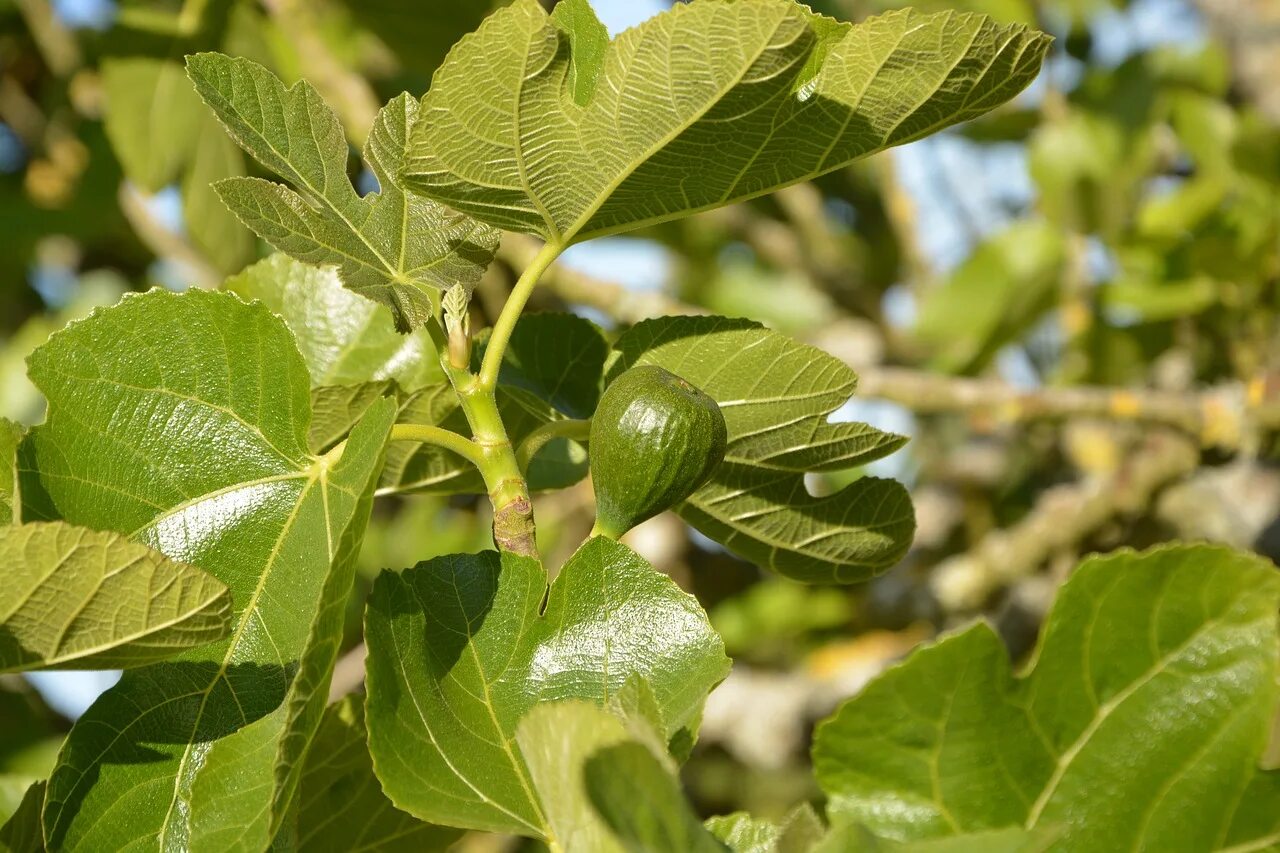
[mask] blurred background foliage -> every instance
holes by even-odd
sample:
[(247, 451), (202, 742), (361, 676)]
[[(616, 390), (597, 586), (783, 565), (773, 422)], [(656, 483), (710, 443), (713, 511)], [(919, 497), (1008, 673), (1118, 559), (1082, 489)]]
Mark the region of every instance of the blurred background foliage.
[[(653, 314), (702, 311), (751, 316), (836, 354), (861, 374), (861, 394), (836, 414), (911, 435), (909, 447), (872, 467), (910, 485), (920, 528), (908, 559), (874, 583), (852, 588), (805, 587), (764, 574), (718, 549), (668, 513), (632, 532), (628, 542), (702, 600), (736, 660), (734, 674), (713, 696), (685, 781), (707, 815), (746, 808), (768, 817), (815, 796), (806, 760), (812, 722), (917, 643), (980, 614), (994, 621), (1016, 659), (1026, 654), (1056, 586), (1082, 553), (1177, 538), (1210, 539), (1280, 555), (1280, 473), (1275, 464), (1280, 385), (1280, 4), (1261, 0), (917, 0), (923, 8), (973, 10), (1035, 25), (1058, 36), (1051, 58), (1031, 90), (991, 116), (757, 201), (571, 250), (536, 297), (534, 309), (575, 309), (611, 330)], [(24, 357), (55, 329), (132, 289), (214, 287), (266, 251), (216, 200), (210, 181), (254, 171), (200, 103), (183, 73), (182, 55), (211, 48), (259, 60), (288, 81), (308, 77), (337, 109), (352, 140), (351, 177), (366, 192), (377, 184), (354, 155), (378, 105), (403, 90), (420, 95), (449, 46), (492, 8), (480, 0), (0, 0), (0, 415), (34, 424), (43, 404), (25, 377)], [(380, 569), (488, 544), (487, 515), (478, 501), (425, 496), (382, 500), (361, 559), (365, 589)], [(4, 679), (0, 693), (0, 772), (33, 779), (47, 772), (60, 735), (104, 681), (61, 674)], [(591, 525), (590, 488), (586, 484), (537, 499), (540, 537), (552, 567), (572, 551)], [(488, 323), (532, 245), (510, 237), (477, 293), (475, 324)], [(664, 8), (662, 0), (596, 0), (600, 14), (614, 33)], [(334, 692), (359, 690), (362, 671), (358, 601)], [(853, 20), (902, 3), (897, 0), (818, 0), (818, 11)], [(840, 481), (813, 477), (812, 491), (831, 491)]]

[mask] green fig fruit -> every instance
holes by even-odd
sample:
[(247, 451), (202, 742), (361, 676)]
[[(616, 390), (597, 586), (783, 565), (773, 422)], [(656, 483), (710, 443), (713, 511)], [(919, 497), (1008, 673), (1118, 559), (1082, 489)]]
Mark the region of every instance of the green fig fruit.
[(715, 400), (675, 374), (655, 365), (641, 365), (625, 371), (605, 389), (590, 426), (590, 467), (598, 512), (594, 533), (614, 539), (645, 520), (681, 502), (704, 484), (724, 457), (727, 440), (726, 422)]

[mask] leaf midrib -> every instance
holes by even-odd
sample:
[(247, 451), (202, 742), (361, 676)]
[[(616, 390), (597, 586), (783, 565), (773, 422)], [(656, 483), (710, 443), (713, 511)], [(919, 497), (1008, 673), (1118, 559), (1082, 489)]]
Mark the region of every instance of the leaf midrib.
[[(723, 207), (726, 201), (718, 200), (704, 205), (682, 208), (677, 211), (654, 215), (643, 219), (631, 220), (621, 224), (582, 232), (570, 229), (571, 243), (577, 243), (661, 224)], [(730, 202), (741, 203), (772, 194), (784, 188), (811, 181), (829, 172), (837, 170), (848, 164), (843, 163), (830, 167), (822, 166), (787, 182), (771, 185), (761, 190), (731, 197)], [(887, 147), (896, 147), (927, 136), (956, 123), (956, 119), (952, 115), (927, 126), (915, 135), (898, 141)], [(593, 216), (608, 199), (605, 195), (589, 214)], [(883, 143), (879, 149), (874, 149), (861, 156), (868, 156), (886, 147)], [(575, 228), (585, 224), (590, 218), (580, 218)], [(994, 56), (1003, 51), (1012, 39), (1012, 35)], [(620, 186), (620, 182), (609, 189), (609, 196)], [(652, 157), (650, 152), (645, 159)]]
[[(194, 745), (194, 736), (203, 720), (206, 707), (213, 690), (220, 681), (224, 680), (227, 670), (248, 625), (254, 617), (258, 602), (274, 569), (282, 547), (292, 530), (298, 515), (316, 483), (324, 480), (328, 469), (328, 460), (322, 457), (316, 459), (310, 469), (306, 484), (301, 491), (273, 546), (263, 571), (238, 624), (234, 636), (229, 640), (227, 650), (217, 672), (201, 692), (202, 700), (192, 723), (192, 739), (187, 743), (173, 775), (175, 780), (171, 801), (160, 826), (158, 836), (160, 849), (165, 849), (165, 841), (171, 826), (173, 813), (179, 799), (184, 775)], [(331, 524), (326, 501), (324, 507), (326, 528)], [(228, 684), (228, 690), (239, 706), (234, 689)]]
[[(769, 47), (772, 38), (784, 22), (792, 19), (793, 12), (789, 10), (779, 20), (768, 39), (764, 39), (763, 44), (743, 66), (727, 85), (720, 88), (713, 97), (708, 97), (707, 102), (684, 122), (679, 123), (657, 140), (628, 166), (604, 186), (598, 194), (595, 203), (589, 206), (570, 227), (565, 230), (562, 240), (567, 245), (643, 226), (637, 222), (613, 231), (578, 232), (612, 196), (625, 180), (687, 130), (699, 121), (725, 97), (727, 93), (737, 86)], [(652, 218), (643, 224), (653, 224), (683, 217), (694, 211), (682, 211), (674, 214)], [(715, 203), (701, 209), (712, 209), (724, 205)], [(611, 40), (609, 48), (611, 54), (616, 48)], [(777, 190), (772, 188), (759, 194), (761, 195)], [(517, 134), (517, 139), (523, 146), (523, 141)], [(548, 26), (555, 26), (548, 21)]]
[(1059, 755), (1055, 768), (1040, 795), (1032, 806), (1025, 824), (1027, 829), (1034, 829), (1070, 767), (1102, 725), (1120, 706), (1168, 668), (1170, 664), (1203, 638), (1211, 630), (1223, 625), (1230, 610), (1241, 598), (1236, 596), (1221, 614), (1203, 622), (1190, 637), (1160, 657), (1139, 677), (1098, 707), (1088, 724), (1072, 744)]

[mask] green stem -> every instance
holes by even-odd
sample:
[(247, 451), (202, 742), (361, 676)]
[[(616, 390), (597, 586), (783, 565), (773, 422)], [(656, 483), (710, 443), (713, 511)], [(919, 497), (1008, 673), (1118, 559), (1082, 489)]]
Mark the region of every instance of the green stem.
[(390, 441), (409, 441), (436, 445), (459, 455), (480, 468), (486, 463), (482, 448), (475, 442), (449, 430), (436, 426), (417, 424), (396, 424), (391, 428)]
[(526, 481), (500, 415), (494, 391), (483, 386), (472, 378), (465, 390), (455, 385), (462, 408), (468, 419), (480, 457), (478, 467), (484, 480), (494, 512), (493, 523), (494, 540), (499, 550), (538, 559), (532, 504)]
[(516, 324), (540, 277), (563, 250), (563, 246), (556, 243), (545, 243), (521, 274), (491, 332), (479, 375), (479, 385), (491, 391), (496, 387), (498, 375), (504, 354)]
[(536, 428), (525, 437), (516, 450), (517, 463), (522, 470), (526, 471), (531, 460), (547, 443), (556, 438), (563, 437), (582, 442), (589, 439), (591, 420), (563, 419), (548, 422)]

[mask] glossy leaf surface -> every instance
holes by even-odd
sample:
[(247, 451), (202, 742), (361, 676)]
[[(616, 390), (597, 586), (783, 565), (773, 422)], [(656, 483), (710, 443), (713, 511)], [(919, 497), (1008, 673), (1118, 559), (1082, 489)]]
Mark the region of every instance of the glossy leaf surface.
[(388, 402), (375, 406), (350, 436), (340, 456), (312, 457), (305, 446), (310, 415), (308, 372), (285, 325), (262, 305), (246, 305), (234, 295), (193, 290), (181, 295), (158, 291), (131, 296), (56, 335), (31, 358), (31, 376), (50, 401), (48, 422), (32, 433), (41, 484), (66, 521), (117, 531), (214, 576), (232, 590), (233, 611), (230, 637), (169, 661), (129, 672), (78, 720), (62, 749), (45, 804), (44, 829), (50, 847), (71, 850), (211, 849), (263, 850), (290, 808), (303, 752), (323, 710), (357, 547), (395, 408)]
[(919, 651), (869, 685), (817, 731), (814, 754), (819, 780), (829, 797), (829, 813), (838, 821), (862, 823), (882, 835), (899, 838), (931, 838), (1017, 825), (1057, 831), (1051, 850), (1141, 849), (1187, 851), (1218, 849), (1231, 833), (1249, 834), (1236, 815), (1256, 812), (1251, 789), (1274, 709), (1277, 654), (1276, 615), (1280, 584), (1274, 565), (1222, 547), (1187, 545), (1087, 559), (1063, 587), (1048, 618), (1029, 674), (1014, 679), (1002, 643), (986, 624), (978, 624)]
[(550, 837), (549, 816), (515, 741), (517, 723), (537, 702), (571, 698), (606, 702), (634, 677), (648, 683), (668, 737), (696, 717), (707, 692), (728, 670), (722, 646), (697, 603), (627, 548), (604, 538), (592, 538), (564, 565), (548, 594), (544, 569), (528, 558), (494, 552), (438, 558), (401, 574), (383, 573), (370, 598), (366, 622), (369, 745), (384, 789), (398, 806), (429, 822)]

